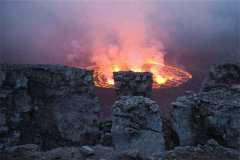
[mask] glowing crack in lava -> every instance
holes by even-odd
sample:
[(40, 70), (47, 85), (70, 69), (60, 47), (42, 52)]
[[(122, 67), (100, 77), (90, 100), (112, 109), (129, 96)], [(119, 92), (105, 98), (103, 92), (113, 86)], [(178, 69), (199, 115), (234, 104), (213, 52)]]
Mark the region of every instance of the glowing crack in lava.
[(111, 73), (109, 73), (105, 72), (105, 68), (101, 66), (97, 67), (93, 67), (94, 71), (94, 81), (96, 86), (104, 88), (113, 88), (114, 86), (114, 82), (112, 73), (114, 72), (123, 71), (129, 71), (129, 70), (137, 72), (151, 72), (153, 75), (153, 88), (169, 88), (178, 86), (184, 83), (193, 77), (192, 76), (191, 74), (185, 71), (180, 68), (174, 66), (164, 65), (153, 61), (149, 61), (141, 67), (139, 68), (128, 68), (123, 64), (114, 64), (107, 69), (107, 70), (111, 70)]
[[(163, 88), (174, 87), (179, 85), (183, 83), (192, 78), (191, 74), (178, 67), (165, 64), (164, 60), (165, 52), (164, 48), (161, 42), (149, 39), (144, 28), (141, 23), (136, 27), (132, 28), (128, 26), (126, 27), (122, 26), (122, 28), (118, 30), (114, 33), (118, 36), (114, 37), (95, 33), (96, 37), (92, 41), (91, 48), (89, 56), (90, 61), (88, 66), (86, 68), (94, 70), (94, 81), (96, 86), (104, 88), (114, 88), (113, 72), (123, 71), (146, 72), (151, 72), (153, 75), (153, 88)], [(73, 66), (78, 66), (80, 65), (75, 63)]]
[(95, 85), (99, 87), (108, 88), (114, 87), (113, 72), (123, 71), (146, 72), (151, 72), (153, 75), (153, 88), (168, 87), (172, 87), (177, 86), (185, 82), (191, 78), (191, 74), (177, 67), (166, 65), (164, 61), (164, 57), (166, 53), (162, 43), (148, 37), (144, 26), (141, 22), (137, 27), (133, 24), (134, 27), (126, 26), (121, 26), (122, 28), (117, 30), (116, 35), (116, 40), (109, 39), (109, 36), (103, 37), (97, 35), (93, 42), (92, 48), (91, 63), (94, 67), (90, 68), (95, 71), (94, 73)]
[[(140, 37), (135, 39), (128, 37), (123, 39), (120, 44), (115, 45), (111, 44), (103, 44), (102, 41), (96, 41), (95, 48), (94, 47), (90, 58), (91, 60), (88, 67), (82, 67), (77, 63), (71, 63), (71, 67), (72, 66), (94, 70), (94, 82), (96, 86), (104, 88), (114, 88), (113, 72), (123, 71), (144, 72), (151, 72), (153, 75), (153, 88), (169, 88), (179, 86), (187, 81), (192, 78), (192, 75), (186, 71), (176, 66), (171, 66), (164, 63), (164, 58), (165, 52), (159, 48), (146, 46), (138, 41)], [(125, 39), (130, 39), (130, 41)], [(160, 44), (156, 46), (161, 46)]]

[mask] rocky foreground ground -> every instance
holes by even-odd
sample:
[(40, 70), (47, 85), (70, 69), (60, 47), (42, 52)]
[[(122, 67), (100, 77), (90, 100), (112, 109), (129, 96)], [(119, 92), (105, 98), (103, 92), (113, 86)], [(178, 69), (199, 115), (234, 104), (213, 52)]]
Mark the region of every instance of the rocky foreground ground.
[[(100, 106), (94, 88), (92, 71), (55, 65), (2, 65), (0, 67), (0, 159), (7, 160), (240, 160), (240, 64), (225, 64), (213, 67), (210, 71), (199, 93), (189, 93), (173, 102), (171, 108), (171, 119), (166, 119), (160, 110), (160, 106), (150, 98), (132, 94), (136, 92), (128, 92), (132, 95), (121, 96), (121, 87), (117, 92), (119, 97), (112, 107), (112, 117), (108, 120), (99, 120)], [(149, 89), (145, 94), (150, 95)], [(124, 90), (124, 94), (129, 93)]]

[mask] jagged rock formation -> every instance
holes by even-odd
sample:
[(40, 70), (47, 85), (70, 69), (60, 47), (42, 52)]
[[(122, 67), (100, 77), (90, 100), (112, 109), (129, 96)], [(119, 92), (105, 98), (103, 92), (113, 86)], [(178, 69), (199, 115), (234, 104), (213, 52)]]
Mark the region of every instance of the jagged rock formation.
[(39, 144), (41, 148), (48, 149), (63, 145), (93, 143), (96, 141), (98, 132), (98, 120), (99, 104), (94, 92), (94, 88), (92, 76), (92, 71), (85, 70), (61, 66), (45, 65), (0, 65), (0, 148), (2, 148), (13, 145), (30, 143)]
[(114, 77), (114, 84), (117, 96), (119, 97), (124, 96), (140, 96), (151, 97), (152, 91), (152, 85), (153, 81), (152, 78), (152, 74), (148, 72), (139, 72), (125, 71), (121, 71), (119, 72), (115, 72), (113, 73)]
[(208, 139), (212, 138), (216, 140), (219, 144), (229, 147), (235, 148), (240, 150), (240, 89), (236, 86), (240, 86), (240, 65), (228, 64), (224, 64), (224, 65), (216, 67), (212, 69), (209, 76), (205, 82), (203, 88), (202, 92), (195, 94), (178, 98), (176, 102), (173, 103), (172, 112), (173, 126), (179, 137), (180, 145), (189, 145), (204, 144)]
[[(141, 76), (137, 80), (118, 78), (120, 85), (118, 99), (112, 107), (112, 118), (99, 122), (99, 104), (93, 88), (92, 71), (61, 66), (45, 65), (0, 65), (0, 159), (9, 160), (120, 160), (233, 160), (239, 160), (240, 154), (240, 64), (225, 64), (213, 68), (205, 82), (200, 93), (190, 93), (186, 96), (180, 97), (173, 103), (171, 112), (172, 122), (164, 120), (160, 112), (160, 107), (152, 100), (142, 96), (149, 96), (149, 77), (143, 80)], [(131, 83), (142, 86), (140, 90), (133, 88), (125, 88)], [(125, 94), (130, 96), (120, 96)], [(174, 149), (165, 151), (174, 147)]]
[(163, 128), (162, 119), (160, 113), (160, 107), (153, 101), (148, 98), (145, 98), (141, 96), (124, 96), (114, 103), (112, 110), (112, 131), (113, 143), (117, 150), (126, 151), (124, 150), (135, 149), (140, 151), (140, 152), (145, 154), (160, 153), (164, 151), (164, 147)]

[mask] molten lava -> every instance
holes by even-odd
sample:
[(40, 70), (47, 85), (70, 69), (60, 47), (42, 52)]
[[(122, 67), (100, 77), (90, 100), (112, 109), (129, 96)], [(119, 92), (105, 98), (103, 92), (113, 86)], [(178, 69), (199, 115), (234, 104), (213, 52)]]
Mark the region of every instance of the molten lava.
[(189, 73), (177, 67), (166, 65), (164, 61), (164, 56), (167, 55), (162, 38), (168, 37), (168, 33), (164, 30), (163, 26), (155, 26), (152, 18), (154, 15), (153, 8), (156, 4), (150, 5), (147, 3), (114, 3), (114, 5), (98, 5), (96, 6), (92, 6), (95, 12), (90, 12), (85, 19), (87, 23), (86, 31), (80, 38), (81, 41), (76, 45), (74, 42), (73, 54), (67, 55), (67, 64), (69, 64), (76, 67), (90, 65), (95, 67), (86, 67), (94, 70), (95, 85), (99, 87), (109, 88), (114, 87), (113, 72), (122, 71), (149, 72), (153, 73), (153, 88), (168, 87), (172, 87), (177, 86), (185, 82), (192, 77)]
[(124, 71), (145, 72), (151, 72), (153, 75), (153, 88), (166, 88), (175, 87), (183, 83), (192, 78), (192, 75), (178, 67), (161, 64), (152, 60), (148, 60), (143, 66), (130, 68), (125, 64), (114, 64), (108, 67), (104, 66), (100, 66), (92, 67), (90, 68), (94, 70), (94, 81), (96, 86), (104, 88), (114, 88), (113, 72)]

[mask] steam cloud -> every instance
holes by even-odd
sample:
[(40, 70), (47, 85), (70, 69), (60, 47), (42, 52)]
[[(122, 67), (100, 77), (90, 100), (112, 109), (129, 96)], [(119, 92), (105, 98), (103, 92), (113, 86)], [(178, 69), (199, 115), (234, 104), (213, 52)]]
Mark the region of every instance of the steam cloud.
[[(99, 63), (108, 63), (116, 53), (120, 54), (130, 52), (126, 50), (124, 46), (131, 46), (136, 50), (142, 50), (142, 48), (134, 48), (134, 46), (144, 46), (148, 55), (136, 53), (132, 54), (126, 54), (131, 57), (118, 56), (124, 60), (126, 59), (135, 61), (138, 59), (137, 63), (141, 63), (141, 56), (158, 56), (157, 59), (163, 59), (163, 55), (170, 56), (173, 63), (182, 63), (181, 58), (185, 56), (198, 55), (206, 56), (212, 54), (216, 61), (228, 58), (236, 59), (239, 55), (239, 27), (238, 23), (239, 19), (239, 2), (236, 0), (204, 1), (183, 0), (181, 1), (174, 0), (169, 2), (161, 0), (153, 0), (138, 2), (131, 0), (116, 1), (114, 0), (104, 0), (100, 2), (95, 0), (63, 1), (51, 1), (13, 2), (9, 1), (1, 2), (0, 7), (1, 21), (0, 25), (1, 35), (1, 48), (0, 52), (1, 58), (0, 63), (70, 63), (76, 63), (80, 66)], [(99, 62), (99, 55), (103, 58)]]

